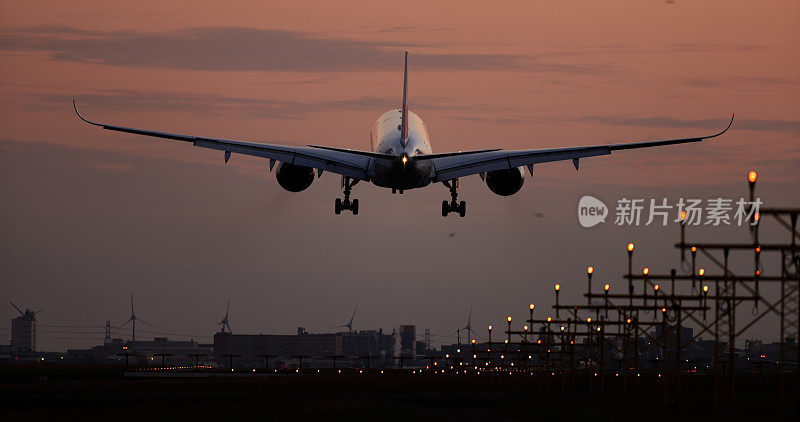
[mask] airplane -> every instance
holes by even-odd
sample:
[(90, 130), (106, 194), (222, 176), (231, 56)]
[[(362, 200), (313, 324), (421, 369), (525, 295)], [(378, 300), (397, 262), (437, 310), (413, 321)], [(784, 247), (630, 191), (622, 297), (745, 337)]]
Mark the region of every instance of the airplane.
[(405, 51), (402, 108), (387, 111), (378, 118), (370, 133), (370, 151), (365, 151), (316, 145), (290, 146), (219, 139), (116, 126), (87, 120), (79, 112), (73, 99), (73, 106), (78, 117), (85, 122), (108, 130), (188, 142), (198, 147), (223, 151), (226, 164), (233, 153), (267, 158), (271, 173), (277, 162), (276, 180), (284, 190), (297, 193), (306, 189), (326, 171), (340, 175), (343, 198), (335, 198), (334, 214), (347, 210), (357, 216), (359, 209), (358, 199), (351, 199), (352, 188), (361, 181), (370, 182), (379, 187), (391, 189), (393, 194), (425, 187), (433, 183), (442, 183), (450, 192), (451, 201), (443, 200), (441, 209), (443, 218), (452, 212), (464, 217), (466, 213), (466, 201), (458, 202), (459, 179), (463, 177), (478, 174), (492, 193), (502, 196), (511, 196), (523, 187), (526, 167), (532, 178), (534, 165), (549, 162), (570, 160), (578, 171), (579, 159), (610, 154), (615, 151), (698, 142), (720, 136), (730, 129), (734, 115), (725, 129), (713, 135), (701, 137), (563, 148), (520, 150), (489, 149), (440, 153), (433, 153), (428, 132), (423, 120), (408, 108), (408, 52)]

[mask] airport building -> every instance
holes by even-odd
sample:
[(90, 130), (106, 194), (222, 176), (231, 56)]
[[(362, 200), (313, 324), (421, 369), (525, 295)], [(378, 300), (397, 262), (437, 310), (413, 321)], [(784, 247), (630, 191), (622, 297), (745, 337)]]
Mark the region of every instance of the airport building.
[(193, 340), (187, 341), (173, 341), (163, 337), (157, 337), (150, 341), (140, 341), (126, 342), (118, 338), (106, 340), (103, 345), (98, 346), (88, 349), (67, 349), (67, 359), (76, 362), (111, 362), (126, 361), (124, 355), (128, 353), (129, 363), (150, 364), (160, 364), (162, 360), (162, 353), (164, 362), (170, 364), (194, 364), (196, 355), (204, 355), (208, 358), (200, 357), (199, 362), (211, 361), (213, 357), (212, 349), (213, 345), (197, 343)]
[(342, 361), (354, 362), (361, 357), (369, 356), (373, 363), (383, 366), (391, 363), (396, 340), (394, 334), (384, 334), (382, 330), (343, 332), (332, 334), (309, 334), (300, 326), (297, 335), (271, 335), (261, 334), (257, 335), (235, 334), (217, 332), (214, 337), (214, 355), (218, 366), (227, 366), (232, 363), (234, 367), (264, 367), (266, 355), (270, 356), (270, 368), (285, 364), (297, 364), (301, 356), (305, 359), (303, 367), (328, 367), (330, 363), (321, 361), (335, 355)]

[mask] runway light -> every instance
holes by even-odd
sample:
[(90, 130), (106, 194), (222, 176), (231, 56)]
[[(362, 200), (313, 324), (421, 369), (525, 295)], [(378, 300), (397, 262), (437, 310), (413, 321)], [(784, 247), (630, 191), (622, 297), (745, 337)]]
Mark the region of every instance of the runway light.
[(662, 307), (661, 311), (663, 312), (661, 313), (666, 313), (666, 308), (664, 307)]
[(756, 253), (760, 253), (761, 251), (761, 247), (759, 246), (757, 246), (755, 250)]
[(703, 292), (706, 293), (708, 292), (709, 288), (709, 286), (705, 285), (703, 287)]
[(531, 311), (534, 310), (535, 305), (534, 304), (530, 304), (529, 307), (529, 308)]
[(687, 213), (684, 209), (680, 214), (680, 220), (684, 222), (687, 216)]
[(610, 290), (610, 284), (605, 284), (604, 287), (604, 291), (607, 292)]
[(591, 323), (592, 320), (591, 317), (587, 317), (587, 323)]
[(493, 328), (493, 326), (491, 325), (490, 326), (489, 324), (488, 329), (490, 332)]
[(750, 183), (755, 183), (757, 180), (757, 173), (754, 171), (750, 171), (748, 174), (747, 178)]
[(633, 252), (634, 248), (634, 243), (629, 243), (628, 242), (627, 247), (628, 252)]
[(654, 285), (654, 291), (657, 292), (658, 292), (659, 288), (660, 288), (658, 284)]
[(692, 248), (691, 246), (691, 252), (697, 252), (697, 247), (693, 246)]
[(512, 321), (512, 317), (510, 316), (508, 316), (507, 319), (508, 322), (511, 322)]
[(592, 268), (594, 267), (590, 266), (588, 267), (587, 268), (587, 274), (592, 274), (594, 269)]
[(648, 275), (649, 273), (649, 269), (648, 267), (644, 267), (642, 271), (643, 275)]
[(547, 317), (547, 322), (551, 322), (552, 320), (552, 318), (551, 317)]
[(701, 267), (698, 271), (698, 275), (700, 276), (704, 276), (705, 272), (706, 271), (702, 268)]
[(555, 284), (554, 289), (555, 291), (559, 291), (561, 287), (560, 284)]
[(528, 331), (529, 328), (528, 325), (524, 325), (523, 329), (525, 330), (523, 331)]

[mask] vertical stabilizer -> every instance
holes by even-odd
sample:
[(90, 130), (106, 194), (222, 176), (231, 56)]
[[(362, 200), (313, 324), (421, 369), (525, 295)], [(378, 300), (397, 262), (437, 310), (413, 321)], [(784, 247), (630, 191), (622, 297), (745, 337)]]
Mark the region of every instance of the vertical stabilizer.
[(401, 142), (405, 147), (408, 137), (408, 106), (407, 102), (408, 86), (408, 65), (407, 63), (408, 53), (406, 50), (405, 55), (404, 74), (404, 78), (403, 99), (402, 104), (401, 137)]

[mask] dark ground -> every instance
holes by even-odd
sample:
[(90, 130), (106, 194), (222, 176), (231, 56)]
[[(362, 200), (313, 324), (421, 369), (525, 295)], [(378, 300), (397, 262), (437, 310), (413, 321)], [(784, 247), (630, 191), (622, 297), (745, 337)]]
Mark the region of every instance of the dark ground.
[(593, 394), (589, 397), (586, 373), (576, 377), (576, 394), (572, 398), (570, 378), (557, 375), (543, 378), (508, 376), (444, 376), (405, 373), (280, 375), (255, 378), (202, 378), (198, 379), (152, 378), (137, 379), (123, 378), (121, 366), (50, 364), (1, 364), (0, 369), (0, 420), (78, 419), (91, 420), (193, 419), (231, 420), (235, 418), (294, 420), (359, 420), (377, 418), (383, 420), (451, 420), (618, 420), (679, 421), (726, 419), (735, 420), (796, 417), (797, 398), (793, 375), (788, 376), (783, 411), (778, 410), (780, 382), (777, 376), (738, 375), (735, 411), (730, 411), (727, 379), (720, 383), (720, 410), (715, 414), (713, 403), (713, 381), (707, 374), (684, 377), (683, 400), (679, 408), (675, 402), (675, 383), (668, 383), (668, 404), (663, 403), (663, 387), (642, 377), (638, 396), (628, 387), (623, 395), (620, 378), (608, 378), (605, 399), (599, 396), (599, 380), (593, 387)]

